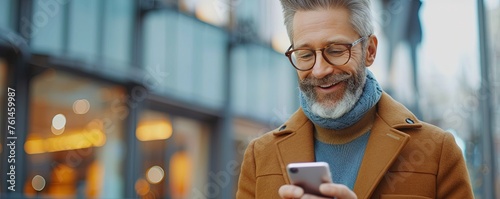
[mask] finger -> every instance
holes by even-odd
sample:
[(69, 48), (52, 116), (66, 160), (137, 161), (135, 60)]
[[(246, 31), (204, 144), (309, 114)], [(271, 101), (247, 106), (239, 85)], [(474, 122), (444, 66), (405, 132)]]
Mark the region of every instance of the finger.
[(279, 191), (278, 191), (281, 198), (289, 199), (292, 198), (300, 198), (304, 193), (303, 189), (297, 186), (291, 185), (284, 185), (279, 188)]
[(325, 183), (320, 185), (320, 192), (325, 195), (335, 197), (338, 199), (357, 199), (357, 195), (346, 186), (341, 184)]
[(309, 194), (305, 194), (299, 199), (329, 199), (327, 198), (318, 196)]

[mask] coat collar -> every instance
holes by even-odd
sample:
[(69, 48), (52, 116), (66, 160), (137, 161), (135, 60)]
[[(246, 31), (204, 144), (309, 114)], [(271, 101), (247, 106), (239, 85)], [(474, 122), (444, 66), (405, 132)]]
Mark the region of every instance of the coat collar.
[(312, 122), (310, 122), (301, 109), (300, 109), (293, 114), (293, 115), (285, 124), (281, 126), (279, 131), (273, 133), (276, 136), (286, 136), (281, 140), (276, 143), (278, 157), (283, 175), (286, 183), (290, 183), (286, 169), (286, 166), (291, 163), (298, 162), (311, 162), (315, 161), (314, 148), (314, 138), (313, 129), (314, 127)]
[[(409, 140), (411, 136), (399, 130), (411, 128), (420, 128), (422, 124), (412, 113), (401, 104), (397, 102), (384, 92), (381, 98), (377, 105), (377, 115), (366, 148), (362, 163), (359, 170), (357, 179), (354, 187), (354, 191), (358, 196), (358, 198), (368, 198), (373, 192), (380, 181), (406, 144)], [(278, 156), (282, 172), (287, 183), (290, 183), (288, 177), (286, 170), (286, 166), (290, 163), (297, 162), (310, 162), (315, 160), (314, 153), (314, 127), (311, 121), (306, 117), (301, 108), (298, 109), (286, 123), (281, 126), (278, 131), (272, 133), (276, 136), (286, 136), (276, 143)]]
[[(415, 128), (419, 128), (422, 126), (421, 122), (417, 119), (415, 115), (408, 110), (405, 106), (396, 101), (390, 96), (387, 93), (383, 92), (380, 100), (377, 104), (377, 115), (390, 127), (396, 129)], [(302, 108), (299, 108), (279, 129), (278, 131), (274, 132), (274, 135), (280, 135), (289, 134), (296, 131), (307, 123), (312, 123), (303, 112)]]

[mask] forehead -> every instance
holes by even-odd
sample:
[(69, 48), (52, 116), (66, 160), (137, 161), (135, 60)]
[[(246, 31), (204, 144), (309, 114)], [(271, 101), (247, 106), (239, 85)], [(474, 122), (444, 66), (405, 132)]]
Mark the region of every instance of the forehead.
[(351, 24), (349, 11), (345, 8), (329, 8), (327, 9), (322, 9), (302, 11), (297, 11), (294, 17), (293, 24), (293, 42), (295, 47), (323, 45), (326, 43), (337, 42), (353, 42), (351, 41), (359, 36), (354, 30)]

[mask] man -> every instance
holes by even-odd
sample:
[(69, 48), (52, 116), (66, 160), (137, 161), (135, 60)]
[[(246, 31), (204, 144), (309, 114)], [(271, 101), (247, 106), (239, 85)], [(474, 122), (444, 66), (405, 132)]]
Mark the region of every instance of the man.
[(250, 143), (245, 153), (238, 185), (237, 198), (317, 198), (305, 193), (302, 188), (290, 184), (286, 169), (288, 163), (322, 161), (329, 163), (333, 182), (320, 185), (321, 194), (339, 199), (362, 198), (473, 198), (471, 186), (463, 156), (452, 135), (436, 127), (418, 120), (410, 111), (383, 92), (372, 74), (367, 68), (374, 62), (377, 50), (377, 38), (373, 33), (369, 0), (281, 0), (284, 12), (285, 22), (292, 45), (286, 53), (292, 64), (297, 70), (299, 79), (301, 108), (281, 127), (258, 138)]

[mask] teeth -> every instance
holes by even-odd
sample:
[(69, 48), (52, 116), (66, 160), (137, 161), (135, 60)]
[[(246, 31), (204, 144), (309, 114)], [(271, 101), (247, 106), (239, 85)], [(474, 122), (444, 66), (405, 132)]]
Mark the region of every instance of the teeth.
[(323, 88), (327, 88), (332, 86), (338, 83), (330, 83), (332, 84), (319, 85), (319, 87)]

